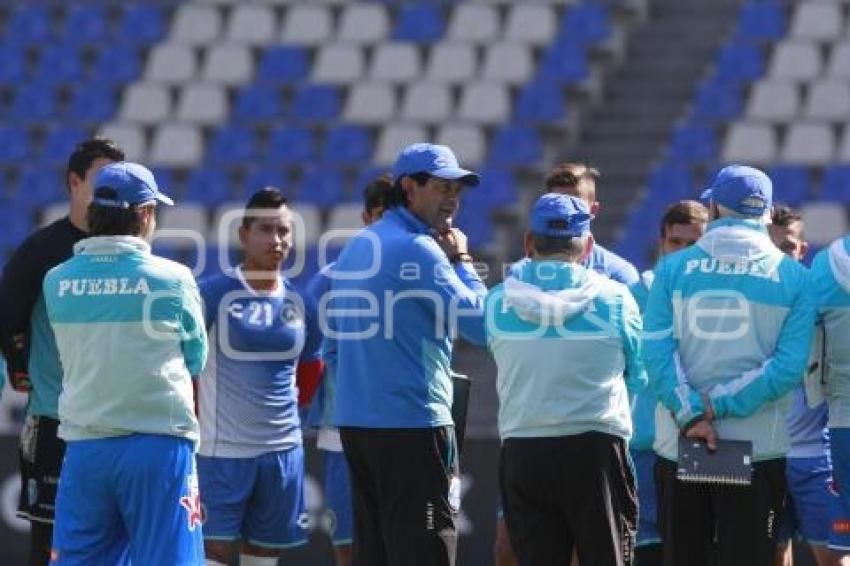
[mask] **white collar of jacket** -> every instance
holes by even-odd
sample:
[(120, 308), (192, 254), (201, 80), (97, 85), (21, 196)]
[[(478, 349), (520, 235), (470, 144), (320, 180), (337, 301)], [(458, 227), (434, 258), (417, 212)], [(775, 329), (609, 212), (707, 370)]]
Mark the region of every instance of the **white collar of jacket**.
[(114, 254), (137, 253), (150, 254), (151, 250), (150, 244), (141, 238), (133, 236), (96, 236), (81, 240), (74, 245), (74, 253), (78, 255), (95, 255)]
[(721, 218), (710, 223), (707, 231), (695, 244), (711, 257), (724, 261), (735, 263), (742, 261), (753, 262), (764, 262), (766, 273), (772, 273), (776, 270), (785, 255), (772, 243), (764, 224), (754, 220), (730, 218)]
[(654, 281), (655, 275), (654, 270), (646, 270), (640, 274), (641, 280), (646, 289), (650, 290)]
[(505, 299), (505, 304), (516, 311), (517, 316), (527, 322), (552, 326), (558, 326), (563, 324), (568, 320), (586, 311), (589, 304), (599, 293), (601, 289), (600, 281), (603, 277), (588, 270), (586, 278), (580, 287), (561, 290), (544, 291), (540, 287), (513, 277), (509, 277), (504, 281)]
[(828, 256), (830, 265), (835, 278), (838, 283), (846, 292), (850, 293), (850, 255), (845, 244), (845, 238), (840, 238), (831, 244), (828, 250)]

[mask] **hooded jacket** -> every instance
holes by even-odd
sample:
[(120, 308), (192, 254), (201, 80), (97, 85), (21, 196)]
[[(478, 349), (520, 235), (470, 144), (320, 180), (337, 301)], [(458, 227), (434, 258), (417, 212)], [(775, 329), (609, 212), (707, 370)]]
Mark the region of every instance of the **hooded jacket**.
[(644, 359), (651, 386), (661, 402), (656, 411), (656, 452), (667, 459), (676, 460), (680, 428), (706, 411), (701, 395), (709, 396), (716, 415), (715, 428), (721, 439), (752, 440), (754, 460), (782, 457), (788, 451), (787, 394), (801, 382), (808, 358), (814, 322), (814, 309), (806, 287), (807, 269), (774, 247), (764, 226), (751, 220), (724, 218), (710, 223), (707, 232), (695, 245), (664, 257), (657, 266), (644, 317)]
[(497, 389), (500, 403), (498, 421), (500, 438), (565, 436), (595, 431), (611, 434), (628, 440), (632, 432), (626, 375), (631, 388), (638, 388), (645, 380), (640, 363), (640, 345), (641, 319), (636, 305), (627, 288), (579, 265), (558, 261), (527, 261), (517, 273), (489, 292), (485, 302), (487, 344), (498, 366)]
[[(654, 393), (647, 384), (633, 391), (630, 397), (630, 401), (633, 426), (633, 433), (629, 447), (633, 450), (652, 450), (655, 434), (655, 414), (657, 399)], [(642, 315), (645, 310), (648, 297), (655, 276), (653, 270), (646, 270), (640, 274), (640, 280), (629, 287)]]

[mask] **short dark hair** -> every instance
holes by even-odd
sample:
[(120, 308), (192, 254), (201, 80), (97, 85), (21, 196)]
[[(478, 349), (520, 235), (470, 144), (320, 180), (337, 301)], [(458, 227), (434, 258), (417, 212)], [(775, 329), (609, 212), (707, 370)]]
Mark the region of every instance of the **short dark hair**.
[(573, 188), (577, 186), (582, 179), (598, 180), (600, 176), (600, 172), (587, 164), (579, 162), (565, 162), (557, 165), (550, 170), (545, 180), (546, 189), (549, 190), (560, 188)]
[(584, 237), (553, 237), (532, 233), (532, 239), (536, 252), (542, 256), (548, 256), (558, 254), (565, 254), (571, 259), (579, 259), (584, 251)]
[[(142, 222), (139, 205), (134, 205), (124, 208), (102, 205), (92, 202), (87, 209), (87, 219), (90, 236), (140, 236), (142, 232)], [(117, 192), (112, 187), (100, 187), (95, 190), (94, 197), (113, 200), (117, 198)]]
[(387, 194), (385, 200), (385, 207), (389, 209), (401, 206), (406, 207), (408, 203), (407, 198), (401, 186), (402, 180), (406, 177), (410, 177), (420, 186), (426, 184), (432, 175), (426, 172), (421, 172), (408, 175), (404, 175), (395, 180), (391, 189)]
[(772, 224), (785, 228), (787, 228), (795, 222), (802, 222), (803, 219), (801, 214), (789, 206), (781, 203), (774, 204), (774, 206), (771, 218)]
[(708, 211), (704, 205), (697, 201), (693, 200), (683, 200), (670, 205), (666, 210), (660, 221), (660, 232), (662, 239), (666, 234), (667, 228), (672, 225), (681, 224), (685, 225), (690, 224), (700, 223), (704, 224), (708, 222)]
[(393, 184), (391, 175), (387, 173), (376, 178), (366, 185), (363, 191), (363, 200), (364, 208), (367, 213), (371, 213), (374, 209), (387, 206), (388, 197), (393, 188)]
[(272, 187), (266, 187), (254, 193), (249, 199), (245, 207), (241, 224), (246, 230), (257, 218), (256, 216), (248, 213), (249, 210), (268, 209), (276, 210), (282, 206), (288, 206), (288, 200), (279, 189)]
[(113, 140), (100, 137), (95, 137), (78, 143), (68, 160), (65, 177), (66, 186), (71, 173), (75, 173), (79, 178), (84, 178), (86, 173), (96, 159), (101, 158), (106, 158), (115, 161), (124, 161), (125, 157), (125, 152)]

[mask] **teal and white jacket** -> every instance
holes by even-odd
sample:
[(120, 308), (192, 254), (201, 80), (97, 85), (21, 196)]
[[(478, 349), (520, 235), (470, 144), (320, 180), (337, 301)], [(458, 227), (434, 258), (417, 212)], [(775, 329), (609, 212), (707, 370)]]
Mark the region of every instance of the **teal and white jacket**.
[(811, 288), (824, 331), (824, 374), (825, 392), (828, 403), (829, 427), (834, 428), (850, 427), (850, 235), (836, 241), (828, 248), (818, 253), (811, 267)]
[(63, 371), (63, 389), (59, 399), (60, 437), (70, 441), (140, 433), (178, 436), (197, 442), (199, 433), (194, 407), (192, 377), (200, 374), (207, 357), (207, 340), (199, 291), (189, 269), (175, 262), (151, 255), (150, 246), (139, 238), (124, 236), (87, 238), (75, 244), (74, 257), (50, 270), (44, 280), (43, 289), (49, 319), (55, 334)]
[[(630, 397), (631, 410), (633, 425), (633, 434), (629, 445), (629, 449), (648, 451), (652, 450), (655, 434), (655, 412), (658, 402), (656, 396), (648, 384), (633, 390)], [(641, 313), (645, 311), (647, 301), (655, 276), (653, 270), (646, 270), (640, 274), (640, 279), (629, 288)]]
[(644, 317), (644, 358), (650, 384), (661, 402), (656, 411), (656, 437), (654, 447), (658, 455), (674, 461), (677, 457), (677, 439), (681, 427), (705, 412), (702, 395), (709, 396), (716, 415), (715, 427), (720, 439), (752, 440), (754, 460), (783, 457), (789, 446), (787, 426), (788, 394), (802, 379), (808, 358), (814, 323), (814, 307), (806, 287), (807, 269), (774, 247), (764, 226), (749, 220), (724, 218), (710, 223), (707, 232), (695, 245), (662, 258), (657, 266)]
[(510, 277), (489, 292), (485, 301), (487, 344), (498, 366), (497, 389), (500, 403), (498, 421), (501, 438), (563, 436), (595, 431), (616, 435), (628, 440), (632, 431), (627, 388), (640, 387), (645, 381), (640, 362), (641, 319), (636, 304), (626, 287), (579, 265), (558, 261), (529, 261), (523, 265), (516, 277)]

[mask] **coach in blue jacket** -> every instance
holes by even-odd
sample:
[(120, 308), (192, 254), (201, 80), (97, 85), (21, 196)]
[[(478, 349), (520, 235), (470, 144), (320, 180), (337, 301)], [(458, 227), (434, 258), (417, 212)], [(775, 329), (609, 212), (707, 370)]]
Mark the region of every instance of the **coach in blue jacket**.
[(355, 235), (342, 251), (332, 275), (332, 292), (326, 296), (328, 318), (325, 333), (338, 343), (337, 397), (334, 420), (340, 431), (351, 474), (354, 518), (353, 564), (375, 566), (386, 564), (422, 565), (454, 564), (457, 538), (455, 523), (460, 494), (455, 437), (450, 409), (452, 400), (450, 369), (453, 339), (457, 331), (469, 341), (483, 346), (483, 298), (487, 290), (472, 266), (463, 232), (450, 226), (465, 188), (479, 184), (479, 175), (461, 168), (449, 147), (420, 143), (404, 148), (393, 167), (394, 185), (386, 201), (387, 210), (382, 219)]

